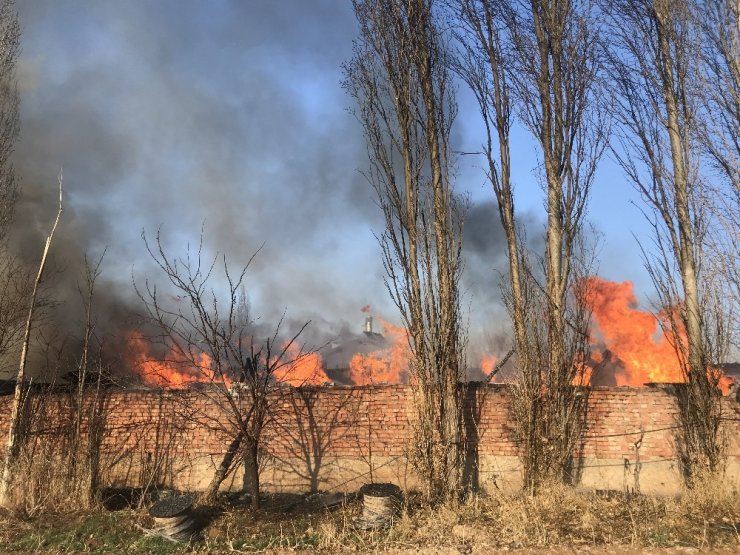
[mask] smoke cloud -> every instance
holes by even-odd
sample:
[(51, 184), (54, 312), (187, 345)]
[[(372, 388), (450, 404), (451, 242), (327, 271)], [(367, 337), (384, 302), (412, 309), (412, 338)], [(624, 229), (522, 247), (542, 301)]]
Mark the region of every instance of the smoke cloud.
[[(129, 328), (137, 303), (131, 280), (160, 279), (141, 238), (142, 230), (152, 239), (160, 228), (168, 251), (178, 255), (196, 245), (203, 225), (205, 258), (224, 253), (235, 267), (243, 264), (262, 246), (245, 283), (254, 313), (266, 324), (286, 313), (288, 328), (312, 320), (306, 339), (318, 345), (344, 328), (361, 330), (364, 304), (393, 321), (396, 313), (385, 288), (379, 247), (373, 234), (383, 227), (373, 192), (359, 171), (367, 167), (367, 156), (360, 126), (349, 112), (351, 98), (341, 89), (342, 63), (350, 58), (356, 26), (350, 3), (330, 0), (269, 2), (121, 1), (41, 0), (19, 3), (24, 45), (18, 71), (22, 101), (21, 134), (14, 160), (24, 194), (17, 207), (12, 248), (31, 268), (37, 264), (44, 238), (56, 208), (56, 178), (63, 167), (66, 200), (63, 220), (54, 244), (50, 295), (62, 304), (49, 316), (59, 334), (80, 332), (83, 316), (78, 289), (86, 252), (93, 260), (107, 248), (98, 293), (99, 334)], [(473, 203), (465, 227), (465, 303), (470, 309), (471, 339), (479, 353), (506, 349), (509, 323), (501, 307), (497, 272), (506, 272), (504, 243), (494, 202)]]

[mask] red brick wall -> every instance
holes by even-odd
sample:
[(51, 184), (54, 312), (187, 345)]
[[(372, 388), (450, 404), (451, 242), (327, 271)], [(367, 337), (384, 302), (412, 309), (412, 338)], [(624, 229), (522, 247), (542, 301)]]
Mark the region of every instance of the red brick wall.
[[(364, 479), (375, 469), (395, 469), (391, 478), (409, 470), (404, 456), (412, 439), (410, 390), (407, 386), (349, 387), (280, 391), (274, 398), (275, 415), (265, 432), (263, 443), (266, 465), (263, 474), (267, 487), (326, 489), (329, 485)], [(200, 487), (228, 445), (228, 412), (218, 409), (224, 398), (209, 399), (204, 393), (188, 392), (109, 391), (105, 403), (105, 432), (103, 442), (105, 481), (135, 485), (152, 481)], [(660, 388), (594, 388), (588, 407), (588, 424), (582, 449), (574, 455), (596, 470), (585, 482), (590, 486), (615, 487), (622, 475), (606, 472), (611, 467), (622, 473), (623, 462), (653, 464), (658, 476), (675, 467), (675, 396)], [(468, 391), (467, 405), (472, 414), (478, 414), (477, 425), (468, 418), (468, 430), (481, 461), (489, 461), (486, 472), (494, 474), (501, 459), (516, 464), (517, 449), (509, 409), (509, 396), (505, 385)], [(52, 438), (69, 429), (69, 398), (60, 392), (53, 395), (35, 419), (34, 430), (43, 437)], [(740, 410), (736, 401), (723, 399), (730, 481), (740, 483)], [(0, 398), (0, 433), (5, 437), (11, 398)], [(666, 491), (679, 486), (676, 478), (660, 483)]]
[(588, 426), (583, 451), (584, 456), (599, 459), (614, 459), (633, 454), (638, 441), (642, 460), (660, 459), (674, 456), (673, 440), (676, 423), (676, 410), (675, 397), (655, 388), (598, 388), (592, 392), (589, 410)]

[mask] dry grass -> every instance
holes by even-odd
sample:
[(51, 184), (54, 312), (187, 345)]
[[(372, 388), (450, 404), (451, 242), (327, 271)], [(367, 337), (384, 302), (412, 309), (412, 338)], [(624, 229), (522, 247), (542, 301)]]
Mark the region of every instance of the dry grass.
[(66, 507), (78, 507), (76, 496), (69, 489), (69, 479), (66, 465), (60, 464), (59, 457), (47, 452), (23, 452), (16, 463), (12, 479), (8, 504), (17, 514), (27, 518)]
[[(52, 442), (32, 440), (25, 446), (16, 462), (11, 479), (8, 507), (27, 518), (50, 512), (66, 512), (92, 509), (95, 503), (89, 496), (91, 474), (89, 470), (89, 461), (81, 450), (76, 454), (61, 456), (59, 446)], [(72, 456), (76, 456), (77, 461), (72, 461)]]
[(458, 506), (445, 506), (434, 509), (409, 504), (392, 530), (377, 532), (359, 532), (353, 527), (351, 510), (336, 513), (322, 522), (319, 527), (319, 545), (328, 549), (348, 549), (355, 546), (374, 549), (383, 548), (417, 546), (457, 547), (474, 545), (478, 548), (608, 545), (649, 546), (687, 546), (698, 547), (721, 546), (740, 546), (740, 497), (737, 492), (726, 492), (717, 487), (710, 491), (688, 493), (675, 501), (646, 496), (601, 496), (557, 485), (547, 487), (537, 496), (496, 494), (488, 497), (474, 496)]
[(217, 510), (200, 510), (205, 525), (203, 542), (192, 546), (177, 545), (144, 536), (137, 525), (147, 527), (146, 511), (126, 510), (115, 512), (100, 511), (49, 517), (0, 513), (0, 551), (7, 550), (118, 552), (182, 553), (194, 551), (216, 553), (271, 552), (275, 550), (308, 550), (330, 553), (353, 551), (372, 552), (383, 550), (458, 550), (484, 553), (497, 548), (591, 547), (607, 549), (627, 546), (631, 548), (684, 546), (688, 547), (738, 549), (740, 545), (740, 496), (713, 484), (675, 499), (619, 495), (603, 496), (552, 485), (536, 497), (498, 494), (472, 497), (458, 505), (433, 508), (422, 505), (416, 495), (410, 497), (394, 525), (387, 530), (361, 531), (355, 525), (355, 518), (362, 513), (361, 502), (354, 502), (335, 510), (312, 511), (299, 506), (286, 513), (280, 510), (277, 504), (265, 503), (265, 509), (256, 513), (246, 508), (224, 507)]
[[(90, 398), (79, 401), (80, 412), (73, 411), (74, 399), (68, 395), (53, 395), (51, 389), (28, 395), (27, 406), (19, 452), (12, 468), (9, 496), (5, 506), (27, 517), (50, 512), (69, 512), (72, 507), (75, 511), (92, 509), (98, 503), (94, 498), (100, 474), (100, 449), (99, 440), (104, 420), (101, 410), (102, 395), (97, 391)], [(75, 433), (76, 423), (80, 424), (80, 434)], [(80, 415), (80, 421), (76, 422), (76, 415)]]

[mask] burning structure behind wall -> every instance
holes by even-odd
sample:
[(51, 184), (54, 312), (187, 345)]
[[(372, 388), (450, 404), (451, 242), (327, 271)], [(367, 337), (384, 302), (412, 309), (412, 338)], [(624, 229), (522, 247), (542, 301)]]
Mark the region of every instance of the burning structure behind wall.
[[(593, 370), (592, 385), (627, 386), (639, 387), (649, 383), (680, 383), (685, 381), (674, 347), (662, 332), (657, 317), (650, 312), (639, 310), (631, 282), (611, 282), (595, 276), (589, 279), (588, 307), (592, 310), (591, 353), (588, 364)], [(404, 328), (370, 314), (370, 306), (361, 309), (365, 316), (361, 331), (356, 332), (346, 329), (315, 352), (302, 352), (295, 343), (284, 354), (285, 364), (275, 376), (276, 381), (293, 386), (334, 384), (345, 385), (400, 384), (407, 382), (410, 351), (408, 336)], [(181, 388), (213, 380), (213, 363), (205, 353), (186, 359), (195, 362), (195, 366), (173, 353), (164, 353), (157, 357), (139, 334), (133, 333), (128, 336), (129, 363), (145, 384), (154, 387)], [(499, 360), (495, 354), (485, 354), (480, 361), (478, 368), (469, 369), (468, 374), (472, 380), (486, 379)], [(735, 379), (716, 368), (712, 370), (723, 393), (727, 394)], [(506, 382), (514, 379), (515, 357), (493, 381)], [(379, 323), (380, 332), (374, 330)]]
[[(613, 282), (595, 276), (588, 278), (588, 303), (592, 312), (591, 349), (591, 364), (595, 370), (594, 385), (640, 386), (650, 383), (683, 383), (686, 379), (674, 346), (663, 332), (660, 319), (667, 320), (665, 313), (656, 315), (639, 309), (631, 282)], [(710, 378), (717, 381), (718, 386), (726, 395), (734, 381), (732, 377), (719, 368), (709, 368)]]

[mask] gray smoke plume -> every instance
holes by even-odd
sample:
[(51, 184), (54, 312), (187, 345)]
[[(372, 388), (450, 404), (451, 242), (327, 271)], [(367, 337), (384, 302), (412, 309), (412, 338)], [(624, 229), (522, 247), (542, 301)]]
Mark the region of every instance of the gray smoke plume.
[[(66, 202), (62, 223), (54, 243), (49, 295), (62, 304), (50, 313), (51, 328), (61, 335), (81, 333), (82, 311), (78, 290), (85, 252), (93, 259), (108, 248), (96, 299), (100, 333), (116, 333), (135, 325), (129, 314), (138, 306), (131, 280), (160, 279), (141, 238), (142, 229), (151, 239), (160, 227), (168, 252), (183, 255), (188, 244), (196, 246), (203, 225), (205, 258), (224, 252), (234, 267), (242, 265), (263, 244), (245, 285), (254, 311), (264, 323), (274, 322), (287, 310), (286, 325), (290, 328), (312, 319), (305, 341), (318, 346), (347, 327), (361, 330), (363, 305), (371, 303), (376, 313), (393, 320), (397, 315), (384, 286), (380, 250), (372, 233), (381, 231), (381, 218), (371, 189), (359, 171), (368, 166), (361, 128), (349, 112), (351, 100), (341, 88), (342, 63), (350, 57), (356, 26), (350, 3), (330, 0), (267, 2), (128, 1), (40, 0), (18, 3), (24, 36), (18, 79), (22, 97), (21, 135), (14, 158), (22, 189), (13, 231), (13, 248), (31, 268), (37, 264), (44, 238), (56, 208), (56, 176), (63, 167)], [(465, 228), (465, 302), (471, 306), (471, 339), (480, 353), (504, 349), (509, 324), (500, 304), (497, 272), (505, 273), (505, 251), (494, 203), (473, 204)]]

